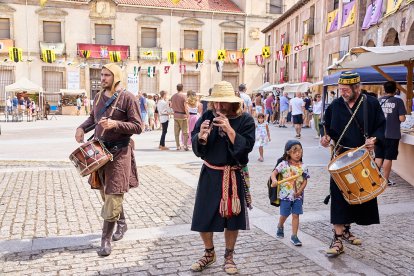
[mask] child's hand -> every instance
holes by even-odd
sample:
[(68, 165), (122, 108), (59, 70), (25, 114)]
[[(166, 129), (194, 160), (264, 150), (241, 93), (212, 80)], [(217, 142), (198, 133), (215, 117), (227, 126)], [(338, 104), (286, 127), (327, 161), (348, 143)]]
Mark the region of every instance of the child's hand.
[(301, 193), (295, 192), (294, 194), (294, 198), (299, 198), (301, 195)]
[(268, 139), (269, 143), (271, 140), (271, 138), (269, 136)]

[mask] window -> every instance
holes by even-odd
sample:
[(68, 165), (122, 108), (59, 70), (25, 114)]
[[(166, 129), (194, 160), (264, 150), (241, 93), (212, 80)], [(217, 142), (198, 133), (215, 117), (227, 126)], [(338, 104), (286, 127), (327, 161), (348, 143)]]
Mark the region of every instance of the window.
[(277, 60), (275, 60), (274, 65), (274, 73), (277, 73)]
[(101, 82), (100, 78), (101, 70), (99, 69), (95, 69), (91, 68), (89, 69), (90, 83), (91, 99), (94, 99), (96, 95), (101, 89)]
[(282, 0), (270, 0), (269, 9), (269, 13), (274, 14), (282, 14)]
[(294, 55), (294, 69), (297, 69), (298, 58), (298, 54), (296, 52)]
[(239, 84), (239, 75), (240, 74), (236, 73), (223, 72), (222, 76), (222, 80), (225, 81), (230, 82), (235, 90), (238, 88)]
[(159, 89), (158, 85), (159, 81), (158, 82), (159, 76), (157, 69), (154, 73), (154, 75), (151, 79), (147, 74), (147, 70), (142, 70), (141, 68), (141, 72), (139, 82), (139, 89), (144, 93), (155, 93), (160, 90)]
[(224, 33), (224, 48), (227, 50), (237, 50), (237, 33)]
[(271, 35), (268, 35), (267, 43), (266, 44), (267, 46), (271, 46)]
[(43, 24), (43, 38), (44, 42), (58, 43), (62, 42), (61, 33), (61, 24), (60, 22), (44, 21)]
[(308, 29), (306, 30), (306, 34), (313, 35), (315, 33), (314, 30), (315, 14), (315, 5), (312, 5), (310, 8), (310, 15), (308, 23)]
[[(155, 28), (143, 28), (145, 27), (141, 28), (141, 47), (148, 48), (153, 48), (157, 47), (157, 29)], [(153, 93), (155, 92), (150, 92)]]
[(339, 8), (339, 0), (334, 0), (334, 1), (333, 5), (334, 3), (333, 10), (334, 10)]
[(57, 67), (58, 68), (51, 67), (49, 68), (43, 69), (43, 86), (46, 92), (58, 93), (60, 90), (66, 88), (65, 86), (64, 77), (64, 73), (61, 68)]
[(200, 90), (199, 74), (197, 73), (185, 73), (182, 78), (183, 90), (184, 91), (186, 92), (190, 90), (195, 91), (197, 94)]
[(340, 47), (339, 58), (341, 58), (348, 52), (349, 48), (349, 36), (344, 36), (340, 37)]
[(270, 82), (270, 78), (271, 64), (272, 63), (268, 62), (266, 67), (266, 71), (265, 82)]
[(0, 18), (0, 39), (10, 39), (10, 19), (6, 18)]
[(112, 44), (111, 25), (107, 24), (95, 24), (95, 43), (98, 44), (110, 45)]
[(14, 83), (15, 82), (14, 73), (14, 67), (12, 66), (0, 66), (0, 100), (3, 104), (5, 100), (5, 93), (4, 95), (5, 90), (5, 86), (7, 86)]
[(290, 40), (289, 41), (290, 31), (290, 22), (288, 22), (287, 25), (287, 30), (285, 34), (285, 42), (283, 43), (288, 44)]
[(313, 48), (311, 47), (309, 48), (308, 49), (308, 59), (307, 57), (308, 63), (308, 71), (307, 73), (308, 77), (313, 77), (313, 59), (314, 61), (313, 52)]
[(299, 16), (296, 16), (295, 21), (295, 33), (297, 33), (299, 29)]
[(190, 31), (185, 30), (184, 33), (184, 48), (187, 49), (198, 49), (198, 31)]

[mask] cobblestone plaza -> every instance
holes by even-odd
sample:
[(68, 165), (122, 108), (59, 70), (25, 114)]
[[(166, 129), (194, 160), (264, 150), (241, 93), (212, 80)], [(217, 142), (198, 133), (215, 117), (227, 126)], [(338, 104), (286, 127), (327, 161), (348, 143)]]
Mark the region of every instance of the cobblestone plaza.
[[(134, 136), (140, 183), (139, 187), (130, 191), (125, 197), (125, 208), (129, 230), (123, 240), (115, 242), (112, 254), (105, 258), (97, 257), (96, 250), (99, 246), (102, 220), (100, 216), (101, 199), (99, 193), (90, 189), (86, 178), (81, 178), (67, 158), (77, 145), (74, 140), (74, 129), (85, 117), (73, 117), (57, 116), (58, 120), (14, 123), (1, 123), (2, 131), (0, 138), (0, 275), (191, 275), (189, 267), (202, 253), (203, 247), (197, 232), (190, 232), (190, 226), (199, 171), (202, 163), (190, 152), (176, 151), (160, 152), (157, 148), (160, 131), (153, 131)], [(319, 146), (312, 130), (306, 128), (303, 132), (304, 161), (308, 164), (311, 176), (305, 194), (304, 213), (301, 217), (299, 236), (303, 243), (303, 247), (293, 247), (288, 238), (277, 239), (275, 235), (279, 209), (268, 204), (266, 181), (286, 141), (294, 136), (293, 128), (282, 129), (271, 126), (272, 141), (265, 151), (265, 163), (257, 162), (258, 153), (256, 148), (251, 154), (250, 168), (254, 209), (249, 213), (251, 230), (241, 232), (236, 249), (235, 261), (242, 275), (414, 275), (414, 210), (414, 187), (395, 174), (390, 176), (398, 185), (388, 188), (379, 198), (381, 224), (365, 227), (353, 225), (353, 231), (364, 241), (362, 246), (345, 245), (345, 253), (337, 258), (327, 258), (323, 252), (329, 245), (332, 234), (329, 222), (329, 207), (322, 202), (328, 192), (328, 173), (326, 169), (329, 152)], [(222, 234), (216, 234), (217, 262), (199, 275), (224, 275), (222, 268), (224, 251)], [(172, 126), (167, 136), (167, 147), (174, 144)], [(290, 232), (290, 218), (285, 231)]]

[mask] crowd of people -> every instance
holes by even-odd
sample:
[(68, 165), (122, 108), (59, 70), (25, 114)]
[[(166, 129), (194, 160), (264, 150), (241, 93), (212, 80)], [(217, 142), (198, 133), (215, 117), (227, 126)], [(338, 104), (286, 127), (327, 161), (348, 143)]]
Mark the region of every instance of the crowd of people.
[[(321, 100), (318, 94), (311, 97), (307, 94), (297, 93), (291, 100), (286, 93), (280, 96), (256, 94), (253, 99), (246, 94), (246, 86), (241, 84), (237, 93), (229, 82), (217, 82), (201, 102), (194, 91), (183, 92), (183, 84), (178, 84), (176, 93), (168, 101), (168, 92), (162, 90), (159, 96), (139, 93), (138, 98), (123, 88), (121, 81), (121, 69), (116, 64), (108, 64), (102, 69), (101, 80), (103, 89), (94, 100), (95, 105), (88, 119), (76, 129), (75, 139), (80, 143), (84, 142), (84, 132), (95, 125), (95, 137), (100, 140), (113, 155), (113, 160), (93, 173), (90, 178), (90, 183), (99, 180), (103, 204), (101, 213), (104, 220), (102, 231), (101, 246), (98, 251), (99, 256), (109, 256), (112, 250), (111, 242), (122, 239), (127, 229), (123, 199), (128, 190), (138, 186), (137, 169), (134, 156), (132, 135), (154, 130), (161, 127), (162, 131), (159, 146), (159, 150), (167, 150), (165, 139), (170, 118), (174, 120), (174, 133), (177, 150), (187, 151), (191, 148), (195, 155), (203, 160), (198, 183), (191, 226), (191, 230), (199, 232), (204, 248), (204, 254), (190, 266), (191, 271), (202, 271), (217, 260), (213, 237), (215, 232), (224, 232), (224, 248), (223, 269), (228, 274), (238, 274), (234, 256), (239, 230), (249, 230), (248, 209), (252, 208), (248, 165), (250, 153), (256, 145), (259, 149), (259, 161), (263, 161), (263, 148), (270, 140), (269, 123), (284, 128), (291, 117), (297, 135), (285, 144), (283, 155), (275, 163), (275, 168), (269, 174), (269, 197), (271, 204), (280, 207), (280, 214), (275, 237), (284, 239), (284, 223), (292, 214), (292, 233), (289, 240), (296, 246), (302, 246), (302, 241), (298, 238), (299, 215), (303, 214), (303, 197), (309, 175), (303, 160), (305, 154), (300, 141), (302, 127), (310, 127), (312, 119), (317, 126), (321, 112)], [(402, 101), (395, 98), (395, 83), (389, 82), (384, 85), (386, 96), (380, 99), (364, 95), (361, 90), (359, 74), (346, 72), (341, 74), (338, 89), (341, 96), (329, 103), (323, 121), (324, 134), (317, 133), (323, 147), (334, 145), (333, 158), (351, 149), (363, 146), (370, 152), (378, 152), (377, 166), (384, 171), (384, 176), (388, 179), (390, 164), (396, 157), (395, 147), (400, 136), (393, 124), (403, 121), (405, 109), (401, 106)], [(344, 252), (343, 241), (359, 247), (363, 242), (351, 230), (351, 223), (363, 225), (379, 224), (378, 204), (375, 198), (361, 204), (352, 205), (347, 202), (332, 177), (330, 183), (331, 208), (330, 219), (334, 236), (326, 252), (327, 256), (338, 256)], [(115, 99), (115, 108), (108, 108)]]

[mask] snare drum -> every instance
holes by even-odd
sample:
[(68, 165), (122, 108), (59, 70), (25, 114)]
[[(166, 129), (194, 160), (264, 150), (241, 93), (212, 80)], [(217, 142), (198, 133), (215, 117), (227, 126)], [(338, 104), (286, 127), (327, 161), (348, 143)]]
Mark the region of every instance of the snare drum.
[(361, 149), (357, 151), (350, 150), (343, 153), (331, 161), (328, 166), (328, 170), (347, 202), (352, 205), (355, 204), (360, 204), (372, 200), (384, 191), (387, 185), (386, 181), (378, 169), (376, 164), (366, 149)]
[(106, 164), (107, 162), (112, 161), (113, 156), (106, 148), (101, 141), (97, 140), (92, 140), (87, 142), (82, 145), (72, 153), (69, 157), (81, 176), (86, 176), (97, 170)]

